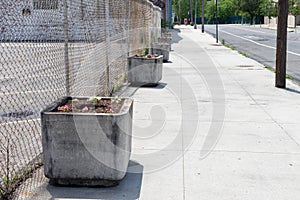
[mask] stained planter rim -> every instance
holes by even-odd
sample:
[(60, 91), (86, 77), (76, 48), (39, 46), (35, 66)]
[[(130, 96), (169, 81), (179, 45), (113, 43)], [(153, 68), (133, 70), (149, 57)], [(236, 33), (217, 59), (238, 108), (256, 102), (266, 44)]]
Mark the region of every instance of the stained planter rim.
[[(127, 114), (130, 108), (130, 105), (134, 102), (133, 98), (127, 97), (120, 97), (118, 98), (123, 99), (125, 100), (119, 112), (117, 113), (103, 113), (89, 112), (85, 113), (73, 112), (58, 112), (52, 111), (59, 106), (64, 104), (69, 100), (71, 100), (75, 98), (81, 99), (85, 99), (92, 98), (89, 96), (66, 96), (61, 98), (47, 106), (44, 110), (41, 111), (42, 114), (53, 115), (68, 115), (85, 116), (89, 116), (93, 115), (98, 116), (104, 115), (105, 116), (119, 116)], [(111, 99), (115, 99), (115, 97), (108, 97), (92, 96), (96, 98)]]
[(138, 57), (136, 55), (128, 57), (128, 59), (134, 58), (135, 59), (142, 59), (155, 60), (153, 59), (158, 60), (162, 57), (164, 56), (162, 55), (160, 55), (156, 57), (152, 58), (142, 57)]

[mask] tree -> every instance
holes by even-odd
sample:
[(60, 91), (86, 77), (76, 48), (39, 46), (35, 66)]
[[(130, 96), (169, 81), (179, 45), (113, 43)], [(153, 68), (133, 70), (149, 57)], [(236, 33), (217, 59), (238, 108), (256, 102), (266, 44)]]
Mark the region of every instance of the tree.
[(188, 14), (190, 11), (190, 0), (174, 0), (172, 1), (173, 3), (173, 10), (174, 10), (176, 14), (178, 19), (176, 19), (180, 22), (181, 22), (183, 18), (189, 18), (189, 14)]
[(173, 0), (172, 3), (172, 9), (175, 13), (175, 17), (176, 21), (180, 23), (181, 15), (181, 13), (180, 0)]
[[(195, 6), (195, 1), (197, 1), (197, 16), (200, 16), (202, 8), (201, 9), (202, 0), (172, 0), (172, 8), (175, 13), (176, 19), (179, 23), (180, 22), (185, 18), (189, 18), (191, 22), (194, 22), (195, 11), (194, 4)], [(192, 11), (191, 9), (192, 6)], [(205, 1), (206, 3), (206, 0)]]
[(193, 13), (192, 15), (193, 11), (192, 13), (193, 3), (193, 2), (194, 1), (190, 0), (190, 8), (189, 15), (191, 24), (193, 21)]
[(271, 0), (264, 0), (261, 5), (262, 14), (265, 16), (267, 16), (269, 20), (273, 17), (277, 17), (278, 15), (278, 2)]
[(212, 22), (215, 18), (215, 6), (214, 1), (212, 1), (208, 2), (205, 6), (205, 17), (209, 20), (207, 21)]
[[(230, 17), (234, 15), (235, 15), (235, 13), (234, 0), (218, 0), (218, 18), (220, 23), (227, 23)], [(214, 20), (216, 16), (215, 15), (216, 10), (214, 0), (212, 0), (208, 2), (205, 7), (205, 15), (208, 20), (210, 22)]]
[(249, 14), (250, 20), (250, 24), (254, 24), (253, 23), (254, 18), (258, 16), (262, 13), (261, 10), (261, 6), (264, 0), (236, 0), (236, 2), (241, 11), (242, 11)]
[(232, 15), (233, 17), (235, 10), (234, 12), (233, 0), (221, 0), (219, 1), (218, 2), (218, 15), (220, 16), (218, 16), (221, 23), (227, 23), (227, 22)]
[(295, 26), (295, 29), (297, 24), (296, 19), (297, 15), (299, 15), (300, 13), (300, 1), (298, 0), (289, 0), (289, 13), (290, 13), (294, 16), (295, 20), (294, 28)]

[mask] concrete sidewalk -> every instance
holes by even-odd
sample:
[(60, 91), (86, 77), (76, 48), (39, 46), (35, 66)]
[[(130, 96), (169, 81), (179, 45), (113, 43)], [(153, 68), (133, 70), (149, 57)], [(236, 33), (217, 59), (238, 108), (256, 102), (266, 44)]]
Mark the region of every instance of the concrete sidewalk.
[(215, 39), (208, 35), (201, 33), (201, 29), (195, 30), (189, 26), (182, 26), (173, 32), (173, 45), (169, 63), (164, 63), (163, 79), (158, 87), (154, 88), (146, 87), (138, 88), (132, 96), (135, 100), (134, 109), (133, 149), (128, 174), (119, 186), (110, 188), (76, 188), (56, 187), (49, 185), (41, 170), (19, 188), (16, 194), (16, 199), (131, 199), (154, 200), (158, 199), (193, 200), (226, 200), (244, 199), (268, 200), (299, 199), (300, 193), (300, 87), (287, 80), (288, 89), (279, 89), (274, 87), (275, 74), (265, 69), (262, 65), (227, 48), (215, 43)]

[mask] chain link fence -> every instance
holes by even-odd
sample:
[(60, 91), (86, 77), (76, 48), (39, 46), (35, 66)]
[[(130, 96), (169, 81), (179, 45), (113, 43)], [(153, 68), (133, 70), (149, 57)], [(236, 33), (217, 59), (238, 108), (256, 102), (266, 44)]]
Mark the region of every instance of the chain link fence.
[(47, 105), (59, 98), (67, 95), (82, 96), (109, 95), (126, 82), (127, 74), (127, 57), (136, 53), (138, 49), (149, 48), (157, 39), (160, 35), (161, 9), (150, 2), (145, 0), (66, 0), (62, 1), (54, 0), (1, 0), (0, 5), (0, 99), (1, 104), (0, 115), (0, 198), (7, 198), (5, 195), (13, 190), (19, 182), (25, 179), (38, 167), (42, 165), (41, 155), (42, 153), (40, 123), (40, 111)]

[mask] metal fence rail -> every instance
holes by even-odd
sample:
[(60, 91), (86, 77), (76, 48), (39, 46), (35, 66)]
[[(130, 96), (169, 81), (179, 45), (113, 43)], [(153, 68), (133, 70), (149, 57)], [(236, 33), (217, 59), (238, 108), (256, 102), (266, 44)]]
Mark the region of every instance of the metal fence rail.
[(25, 178), (37, 166), (42, 164), (41, 157), (42, 150), (39, 113), (46, 106), (60, 97), (67, 95), (85, 96), (108, 95), (115, 90), (126, 81), (127, 73), (127, 57), (135, 53), (139, 49), (146, 48), (160, 36), (161, 10), (148, 1), (144, 0), (66, 0), (62, 1), (54, 0), (1, 0), (0, 5), (0, 99), (1, 104), (0, 113), (0, 198), (12, 190), (19, 181)]

